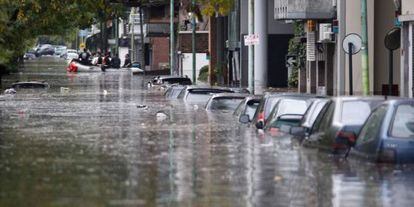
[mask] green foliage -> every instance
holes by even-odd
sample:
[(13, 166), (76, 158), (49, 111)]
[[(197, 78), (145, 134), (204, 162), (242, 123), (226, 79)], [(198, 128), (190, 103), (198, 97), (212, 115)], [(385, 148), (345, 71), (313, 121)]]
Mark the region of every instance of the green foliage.
[(199, 74), (198, 80), (201, 81), (206, 82), (208, 81), (209, 73), (209, 67), (210, 66), (206, 65), (204, 66), (200, 69)]
[(202, 12), (203, 14), (209, 16), (219, 15), (226, 16), (231, 10), (233, 8), (234, 0), (198, 0), (199, 4), (203, 7)]
[(291, 76), (288, 81), (289, 86), (293, 87), (297, 87), (298, 86), (298, 82), (299, 70), (303, 69), (305, 67), (306, 59), (306, 45), (305, 43), (301, 41), (301, 39), (305, 34), (304, 28), (302, 22), (295, 22), (294, 25), (294, 36), (289, 42), (289, 47), (288, 51), (289, 55), (294, 55), (297, 57), (296, 62), (293, 67), (292, 73)]
[(53, 35), (66, 37), (71, 35), (76, 28), (85, 28), (94, 23), (101, 21), (105, 22), (113, 18), (124, 14), (121, 4), (114, 5), (110, 5), (108, 0), (0, 0), (0, 64), (6, 65), (11, 64), (29, 48), (34, 45), (34, 40), (41, 35)]

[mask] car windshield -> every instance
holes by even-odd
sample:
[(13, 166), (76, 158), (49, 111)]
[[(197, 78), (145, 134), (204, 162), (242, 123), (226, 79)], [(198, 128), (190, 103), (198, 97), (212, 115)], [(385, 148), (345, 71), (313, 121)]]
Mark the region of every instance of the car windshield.
[(176, 84), (187, 85), (191, 85), (191, 81), (189, 79), (185, 78), (171, 78), (167, 79), (164, 79), (163, 82), (165, 84)]
[(355, 100), (357, 101), (347, 101), (343, 102), (342, 112), (341, 119), (341, 123), (345, 125), (362, 125), (366, 120), (367, 119), (371, 112), (371, 107), (369, 102), (360, 100), (362, 101)]
[(141, 68), (140, 63), (133, 63), (132, 62), (131, 67), (138, 68), (140, 68), (140, 66)]
[(403, 105), (398, 106), (398, 107), (395, 114), (394, 120), (392, 125), (391, 134), (393, 137), (404, 138), (414, 138), (414, 105), (403, 104), (405, 105)]
[(306, 111), (310, 103), (305, 100), (283, 99), (285, 100), (281, 100), (278, 107), (278, 111), (276, 115), (278, 117), (282, 115), (289, 114), (303, 115)]
[(192, 103), (207, 103), (210, 98), (213, 95), (210, 93), (205, 93), (207, 92), (201, 93), (203, 92), (190, 92), (187, 97), (186, 100), (187, 102)]
[(210, 107), (211, 110), (235, 110), (239, 104), (243, 101), (244, 97), (219, 97), (221, 98), (216, 98), (212, 100)]

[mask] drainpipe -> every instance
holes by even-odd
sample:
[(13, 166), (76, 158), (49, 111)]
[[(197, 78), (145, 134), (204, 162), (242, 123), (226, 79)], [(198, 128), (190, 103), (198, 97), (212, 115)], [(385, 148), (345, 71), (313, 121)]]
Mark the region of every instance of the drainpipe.
[(175, 64), (174, 51), (175, 47), (174, 42), (175, 37), (174, 32), (174, 0), (170, 0), (170, 74), (173, 75), (174, 71)]
[(370, 88), (369, 75), (369, 65), (368, 40), (368, 35), (367, 14), (367, 0), (361, 0), (361, 25), (362, 29), (361, 33), (362, 41), (362, 73), (363, 95), (367, 96), (368, 95), (369, 95)]

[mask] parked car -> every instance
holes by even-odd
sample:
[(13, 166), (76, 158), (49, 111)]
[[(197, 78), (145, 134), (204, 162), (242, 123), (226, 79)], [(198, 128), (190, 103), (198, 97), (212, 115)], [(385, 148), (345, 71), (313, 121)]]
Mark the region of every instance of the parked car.
[(319, 98), (314, 100), (305, 113), (298, 127), (292, 127), (288, 129), (287, 129), (290, 134), (294, 135), (294, 138), (297, 138), (301, 143), (301, 141), (309, 136), (309, 134), (313, 127), (316, 119), (320, 113), (324, 110), (325, 106), (329, 103), (330, 99), (323, 98)]
[(55, 51), (54, 55), (59, 56), (57, 57), (62, 57), (66, 55), (67, 51), (67, 47), (65, 46), (55, 46)]
[(67, 49), (67, 54), (66, 52), (65, 59), (67, 60), (78, 59), (79, 57), (79, 55), (76, 50), (72, 49)]
[(181, 85), (177, 85), (175, 84), (173, 85), (169, 85), (164, 94), (164, 96), (168, 99), (177, 99), (180, 93), (184, 90), (185, 86)]
[(150, 81), (147, 83), (149, 88), (150, 87), (159, 86), (167, 84), (171, 84), (188, 85), (192, 85), (192, 81), (187, 77), (175, 76), (158, 76), (156, 77), (155, 77)]
[(234, 91), (228, 88), (218, 87), (206, 87), (192, 86), (188, 86), (184, 89), (183, 89), (181, 93), (179, 94), (178, 99), (182, 99), (185, 103), (194, 104), (201, 104), (205, 105), (208, 101), (212, 95), (219, 93), (234, 93)]
[(312, 98), (316, 98), (320, 96), (318, 96), (309, 94), (289, 93), (279, 93), (275, 94), (267, 94), (263, 97), (252, 121), (252, 125), (253, 124), (259, 129), (263, 129), (271, 112), (278, 101), (283, 97), (293, 97), (298, 96), (298, 97), (302, 96), (306, 96)]
[(41, 81), (27, 81), (25, 82), (17, 82), (13, 84), (12, 84), (11, 88), (16, 89), (45, 89), (49, 88), (49, 84), (47, 82)]
[(208, 101), (205, 107), (206, 111), (234, 111), (237, 107), (248, 95), (249, 94), (243, 93), (220, 93), (213, 95)]
[(39, 57), (45, 55), (54, 55), (55, 51), (55, 49), (52, 45), (48, 44), (44, 44), (42, 45), (41, 45), (37, 48), (36, 53), (35, 53), (37, 57)]
[(141, 64), (138, 62), (133, 62), (131, 65), (130, 69), (133, 75), (134, 74), (144, 74), (145, 71), (141, 68)]
[(249, 123), (251, 122), (258, 107), (260, 103), (261, 97), (262, 96), (248, 96), (243, 100), (235, 110), (233, 114), (241, 123)]
[[(335, 154), (344, 154), (349, 150), (348, 143), (350, 140), (354, 142), (356, 139), (355, 135), (357, 135), (371, 112), (375, 108), (385, 101), (385, 97), (377, 97), (337, 97), (329, 101), (323, 110), (318, 116), (312, 129), (309, 138), (303, 141), (305, 146), (316, 147), (331, 151)], [(347, 133), (352, 132), (354, 133)]]
[(315, 99), (308, 96), (294, 96), (292, 97), (288, 96), (286, 97), (281, 97), (277, 103), (274, 107), (267, 120), (265, 124), (265, 130), (274, 129), (279, 129), (283, 126), (288, 127), (292, 127), (299, 126), (302, 119), (305, 113)]
[[(386, 102), (374, 110), (368, 118), (359, 134), (354, 148), (352, 149), (351, 154), (360, 157), (373, 161), (380, 162), (403, 163), (410, 163), (414, 162), (414, 99), (401, 99)], [(353, 131), (347, 132), (346, 133), (356, 136)]]
[(23, 59), (27, 60), (31, 60), (36, 58), (36, 55), (34, 50), (29, 50), (24, 54)]

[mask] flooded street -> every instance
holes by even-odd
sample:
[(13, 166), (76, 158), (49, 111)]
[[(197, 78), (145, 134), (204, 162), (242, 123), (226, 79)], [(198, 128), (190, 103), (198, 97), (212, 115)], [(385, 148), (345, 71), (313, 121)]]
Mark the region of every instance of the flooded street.
[(48, 57), (30, 62), (18, 73), (2, 77), (2, 92), (15, 81), (44, 80), (50, 84), (50, 89), (21, 90), (15, 95), (0, 95), (0, 206), (298, 206), (411, 206), (414, 201), (414, 170), (412, 166), (378, 165), (359, 160), (338, 161), (325, 152), (303, 148), (291, 142), (289, 138), (273, 138), (238, 123), (230, 113), (214, 114), (205, 112), (202, 106), (186, 105), (179, 101), (167, 101), (160, 91), (146, 89), (146, 82), (150, 77), (134, 76), (129, 72), (119, 72), (67, 74), (62, 61)]

